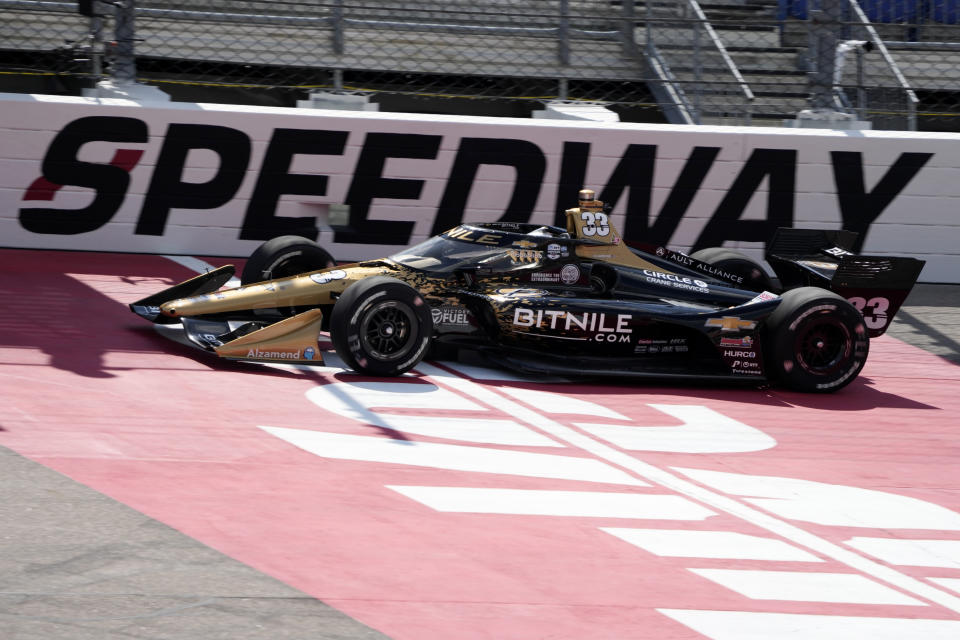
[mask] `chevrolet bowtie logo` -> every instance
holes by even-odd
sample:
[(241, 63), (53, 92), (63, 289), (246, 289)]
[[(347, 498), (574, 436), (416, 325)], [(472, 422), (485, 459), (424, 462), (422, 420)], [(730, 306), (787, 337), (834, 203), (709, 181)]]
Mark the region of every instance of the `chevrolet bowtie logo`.
[(743, 320), (738, 317), (723, 317), (721, 318), (711, 318), (706, 321), (705, 326), (710, 327), (719, 327), (722, 332), (731, 332), (745, 330), (750, 330), (756, 328), (756, 321), (748, 320)]

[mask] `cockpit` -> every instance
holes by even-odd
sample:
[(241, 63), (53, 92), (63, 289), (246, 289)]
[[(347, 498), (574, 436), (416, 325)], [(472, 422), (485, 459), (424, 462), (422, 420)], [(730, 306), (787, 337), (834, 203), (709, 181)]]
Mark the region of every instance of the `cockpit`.
[(507, 271), (538, 264), (546, 254), (551, 254), (551, 238), (555, 241), (569, 240), (569, 233), (557, 227), (518, 223), (484, 223), (459, 226), (391, 256), (390, 260), (413, 269), (436, 273), (449, 273), (466, 268), (484, 268), (496, 271)]

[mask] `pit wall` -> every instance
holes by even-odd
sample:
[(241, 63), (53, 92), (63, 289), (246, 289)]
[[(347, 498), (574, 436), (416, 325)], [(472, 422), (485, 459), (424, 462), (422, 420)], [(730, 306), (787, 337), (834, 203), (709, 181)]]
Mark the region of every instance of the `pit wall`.
[(960, 283), (960, 134), (688, 126), (354, 112), (177, 103), (138, 104), (119, 100), (0, 93), (0, 247), (245, 257), (269, 236), (292, 234), (314, 237), (340, 261), (383, 257), (465, 221), (511, 220), (563, 225), (562, 210), (575, 205), (577, 190), (587, 185), (613, 206), (612, 219), (627, 240), (668, 246), (683, 252), (721, 244), (761, 258), (764, 243), (780, 225), (860, 231), (860, 253), (915, 256), (927, 261), (920, 281)]

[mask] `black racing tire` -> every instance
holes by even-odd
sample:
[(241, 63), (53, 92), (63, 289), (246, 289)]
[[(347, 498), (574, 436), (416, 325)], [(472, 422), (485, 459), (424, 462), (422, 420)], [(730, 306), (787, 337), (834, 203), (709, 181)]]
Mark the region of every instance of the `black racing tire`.
[(766, 321), (764, 348), (767, 371), (774, 382), (791, 389), (806, 392), (831, 392), (839, 390), (854, 380), (864, 366), (869, 350), (869, 337), (860, 312), (844, 298), (830, 291), (816, 287), (802, 287), (785, 292), (779, 305)]
[(375, 276), (361, 280), (347, 288), (335, 304), (331, 315), (330, 332), (332, 342), (339, 357), (354, 371), (375, 376), (398, 376), (412, 368), (422, 360), (430, 345), (433, 332), (433, 322), (430, 308), (418, 291), (403, 281), (385, 276)]
[(292, 276), (328, 268), (337, 265), (332, 256), (315, 241), (300, 236), (289, 235), (274, 238), (265, 242), (249, 257), (241, 275), (241, 284), (245, 285)]
[(719, 247), (713, 247), (700, 250), (692, 253), (690, 257), (719, 268), (743, 278), (743, 282), (736, 286), (749, 290), (760, 292), (765, 291), (774, 291), (774, 286), (772, 281), (761, 264), (741, 253), (730, 249)]

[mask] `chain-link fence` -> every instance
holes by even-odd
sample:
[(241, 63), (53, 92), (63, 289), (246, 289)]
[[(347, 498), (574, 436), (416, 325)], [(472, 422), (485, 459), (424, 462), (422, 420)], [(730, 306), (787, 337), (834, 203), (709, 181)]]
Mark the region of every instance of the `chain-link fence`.
[[(312, 0), (298, 1), (136, 0), (135, 9), (136, 80), (158, 86), (178, 99), (207, 98), (215, 88), (269, 92), (290, 106), (312, 91), (326, 91), (436, 99), (506, 100), (535, 106), (554, 100), (601, 102), (621, 111), (621, 119), (664, 119), (671, 122), (779, 124), (815, 106), (849, 112), (879, 128), (960, 130), (956, 101), (960, 93), (960, 0), (808, 0), (728, 0), (723, 4), (681, 0), (639, 2), (632, 0)], [(79, 15), (77, 2), (0, 0), (0, 75), (8, 80), (44, 79), (55, 92), (69, 92), (117, 71), (117, 50), (131, 42), (114, 42), (115, 13), (133, 1), (92, 3), (96, 17)]]

